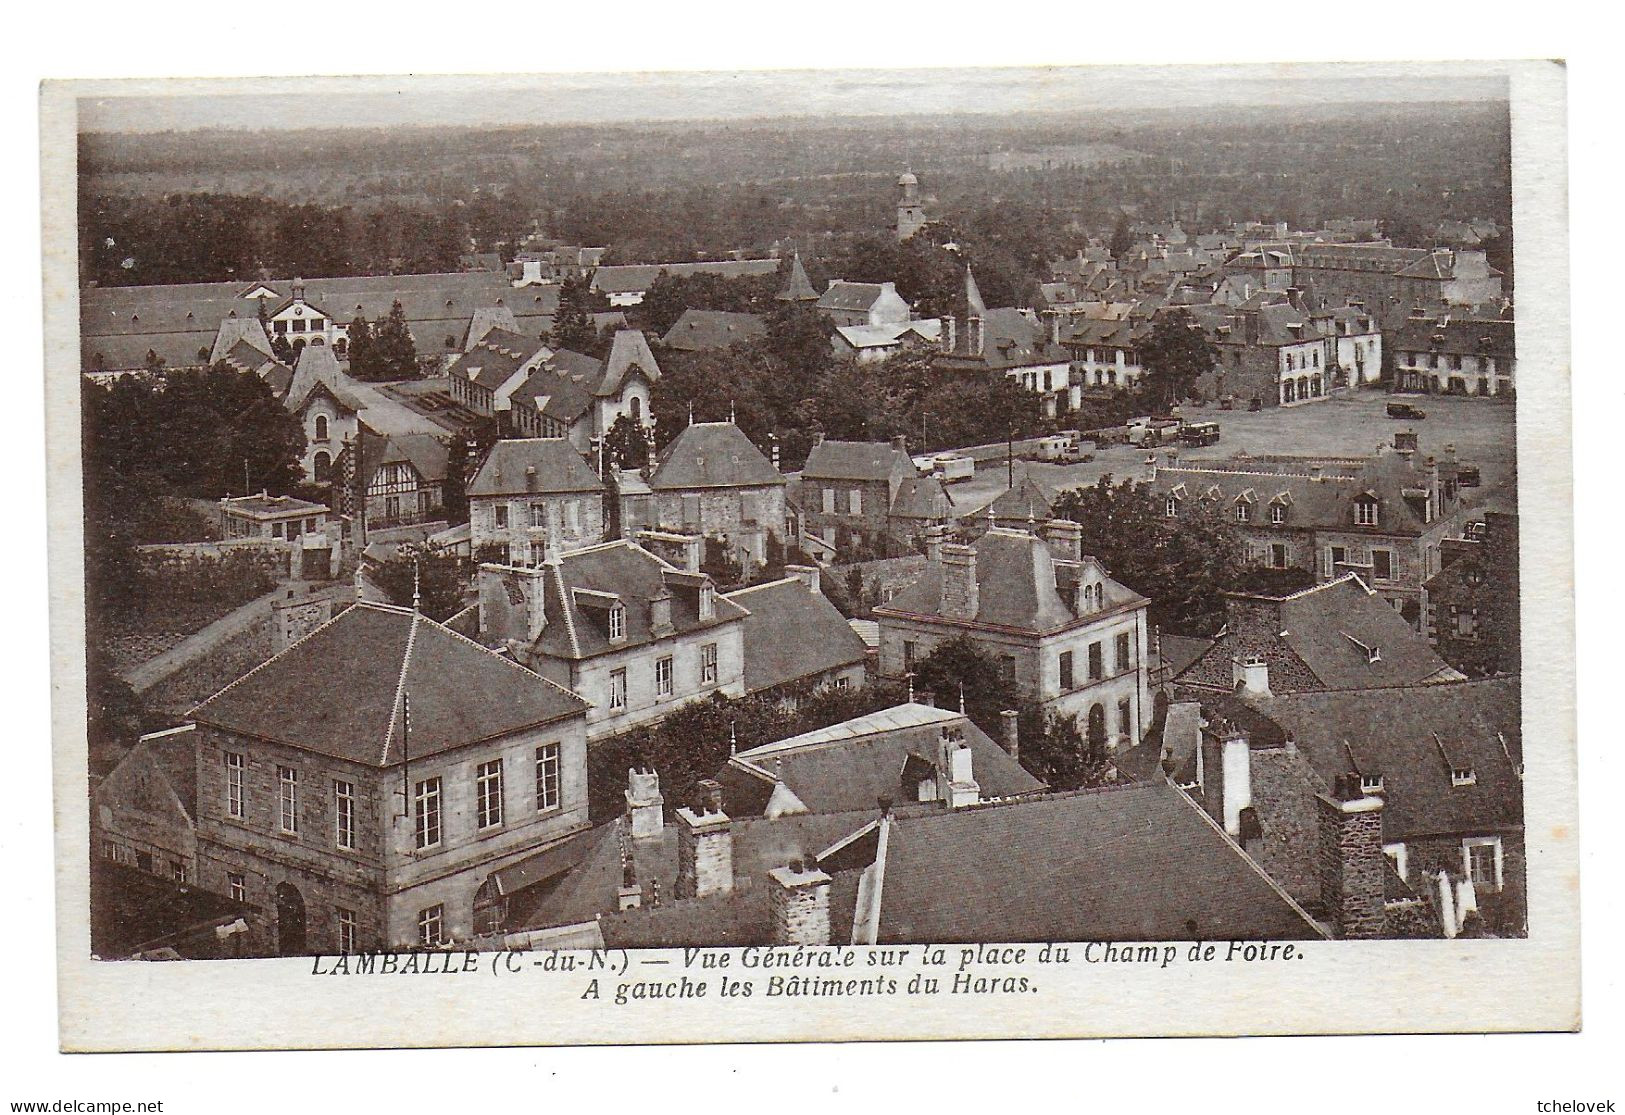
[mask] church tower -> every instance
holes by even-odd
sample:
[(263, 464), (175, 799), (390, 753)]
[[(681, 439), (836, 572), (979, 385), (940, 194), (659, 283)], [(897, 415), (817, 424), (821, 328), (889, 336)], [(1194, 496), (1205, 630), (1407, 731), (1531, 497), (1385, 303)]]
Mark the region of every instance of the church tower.
[(906, 168), (904, 173), (898, 178), (899, 196), (897, 207), (896, 234), (899, 241), (907, 241), (926, 224), (926, 219), (918, 190), (918, 179)]

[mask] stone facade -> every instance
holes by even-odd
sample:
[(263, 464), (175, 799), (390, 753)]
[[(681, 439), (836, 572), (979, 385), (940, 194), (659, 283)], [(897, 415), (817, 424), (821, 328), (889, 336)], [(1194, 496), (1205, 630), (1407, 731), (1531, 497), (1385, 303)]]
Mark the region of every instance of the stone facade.
[(603, 540), (605, 529), (605, 499), (599, 492), (536, 493), (470, 498), (469, 505), (472, 548), (476, 554), (487, 546), (502, 549), (505, 561), (540, 562), (551, 537), (563, 551), (595, 544)]
[[(418, 944), (418, 917), (427, 908), (442, 905), (444, 938), (463, 942), (474, 937), (474, 899), (488, 876), (587, 826), (584, 723), (578, 718), (387, 768), (366, 766), (204, 726), (198, 728), (199, 882), (207, 889), (232, 896), (232, 876), (241, 876), (242, 899), (259, 910), (251, 927), (250, 952), (338, 952), (340, 910), (354, 916), (356, 949), (413, 947)], [(442, 840), (433, 848), (417, 850), (408, 794), (417, 783), (440, 778)], [(500, 825), (477, 830), (476, 768), (498, 758), (503, 763), (503, 819)], [(559, 805), (540, 811), (536, 799), (536, 750), (545, 745), (559, 746)], [(337, 846), (336, 781), (352, 786), (354, 849)], [(281, 813), (282, 769), (297, 771), (296, 832), (284, 831)], [(243, 756), (242, 817), (230, 815), (227, 753)]]
[(700, 898), (729, 892), (732, 888), (733, 870), (731, 820), (727, 815), (709, 803), (702, 803), (697, 811), (684, 807), (676, 811), (678, 834), (678, 871), (675, 887), (677, 899)]
[(774, 945), (828, 945), (831, 941), (831, 927), (829, 906), (830, 876), (815, 867), (806, 868), (799, 863), (769, 871), (769, 902)]
[(1358, 784), (1317, 796), (1319, 844), (1317, 851), (1321, 902), (1338, 938), (1365, 939), (1382, 937), (1385, 931), (1385, 893), (1384, 876), (1387, 862), (1382, 850), (1382, 798), (1358, 796)]

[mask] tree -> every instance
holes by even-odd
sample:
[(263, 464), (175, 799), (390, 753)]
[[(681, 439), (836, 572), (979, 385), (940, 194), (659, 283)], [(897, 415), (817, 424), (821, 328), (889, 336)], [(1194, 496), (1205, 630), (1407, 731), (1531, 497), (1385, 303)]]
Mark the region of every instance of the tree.
[(442, 496), (443, 510), (449, 525), (456, 526), (469, 521), (469, 509), (467, 493), (471, 455), (471, 439), (465, 429), (447, 440), (446, 473)]
[(1133, 246), (1133, 237), (1129, 222), (1126, 214), (1119, 214), (1109, 242), (1109, 250), (1114, 260), (1121, 260)]
[(415, 345), (400, 300), (395, 300), (389, 313), (378, 325), (371, 342), (375, 358), (369, 370), (372, 374), (363, 378), (387, 380), (409, 378), (417, 374)]
[(649, 461), (647, 439), (644, 426), (626, 414), (620, 414), (604, 437), (604, 452), (607, 461), (623, 469), (642, 469)]
[(352, 321), (347, 331), (350, 374), (359, 379), (369, 380), (378, 379), (378, 359), (374, 343), (371, 325), (365, 316), (358, 313)]
[(459, 562), (453, 557), (412, 547), (397, 557), (376, 564), (370, 574), (370, 579), (389, 596), (392, 603), (404, 607), (412, 606), (415, 593), (419, 599), (419, 610), (431, 619), (443, 622), (463, 609), (466, 586)]
[(1108, 475), (1092, 486), (1062, 492), (1054, 507), (1053, 516), (1078, 522), (1083, 528), (1082, 550), (1099, 558), (1115, 579), (1150, 599), (1149, 622), (1170, 633), (1200, 635), (1214, 632), (1223, 620), (1222, 592), (1231, 588), (1244, 565), (1242, 541), (1232, 521), (1191, 499), (1175, 519), (1167, 517), (1163, 503), (1146, 484), (1128, 479), (1115, 484)]
[(558, 308), (548, 338), (553, 347), (588, 353), (597, 345), (598, 336), (588, 312), (588, 296), (586, 279), (569, 278), (561, 285)]
[(1153, 320), (1148, 338), (1137, 346), (1145, 372), (1141, 385), (1148, 401), (1158, 413), (1166, 413), (1182, 399), (1191, 395), (1198, 377), (1214, 369), (1218, 359), (1218, 351), (1186, 310), (1176, 309), (1159, 315)]

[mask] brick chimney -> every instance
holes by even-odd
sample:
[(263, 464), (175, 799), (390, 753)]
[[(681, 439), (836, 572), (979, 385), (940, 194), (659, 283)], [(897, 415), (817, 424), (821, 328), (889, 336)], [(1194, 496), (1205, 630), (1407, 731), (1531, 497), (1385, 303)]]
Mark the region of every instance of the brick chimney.
[(511, 640), (532, 644), (546, 628), (544, 580), (546, 568), (541, 566), (521, 567), (486, 564), (479, 568), (479, 621), (481, 634), (492, 640)]
[(942, 350), (947, 353), (951, 353), (955, 350), (957, 339), (957, 319), (951, 315), (942, 317), (941, 344)]
[(1259, 655), (1254, 654), (1233, 659), (1233, 688), (1238, 694), (1254, 697), (1271, 697), (1268, 662)]
[(1207, 812), (1219, 819), (1227, 834), (1238, 841), (1243, 838), (1243, 812), (1252, 809), (1250, 757), (1250, 742), (1247, 733), (1231, 722), (1216, 718), (1202, 726), (1200, 771), (1202, 797)]
[(1382, 849), (1382, 798), (1362, 794), (1358, 774), (1339, 774), (1330, 793), (1316, 796), (1319, 843), (1317, 869), (1321, 900), (1337, 938), (1366, 939), (1382, 936), (1384, 929), (1384, 882), (1385, 858)]
[(939, 751), (937, 767), (938, 783), (938, 797), (952, 809), (977, 804), (980, 800), (980, 789), (973, 776), (973, 754), (965, 740), (963, 728), (956, 724), (945, 725), (939, 738)]
[(821, 574), (819, 569), (813, 566), (797, 565), (788, 565), (784, 567), (786, 576), (795, 578), (803, 583), (813, 594), (821, 594)]
[(733, 871), (731, 820), (724, 812), (711, 809), (703, 793), (698, 812), (685, 807), (678, 810), (676, 816), (678, 831), (678, 873), (675, 886), (678, 899), (729, 893), (732, 889)]
[(941, 611), (947, 617), (968, 620), (974, 619), (979, 609), (979, 590), (977, 578), (977, 557), (974, 547), (957, 544), (946, 544), (941, 547), (942, 582), (941, 591)]
[(831, 927), (829, 909), (831, 877), (815, 865), (796, 860), (786, 867), (774, 869), (768, 873), (771, 883), (769, 897), (773, 945), (827, 945), (831, 943)]
[(663, 830), (663, 811), (664, 801), (657, 772), (652, 769), (644, 770), (628, 768), (628, 785), (625, 796), (633, 839), (659, 838)]
[(1004, 710), (1000, 712), (1002, 743), (1004, 748), (1013, 759), (1019, 760), (1019, 712), (1015, 710)]
[(1064, 519), (1052, 519), (1044, 524), (1040, 531), (1054, 559), (1077, 562), (1082, 560), (1082, 526), (1075, 521)]

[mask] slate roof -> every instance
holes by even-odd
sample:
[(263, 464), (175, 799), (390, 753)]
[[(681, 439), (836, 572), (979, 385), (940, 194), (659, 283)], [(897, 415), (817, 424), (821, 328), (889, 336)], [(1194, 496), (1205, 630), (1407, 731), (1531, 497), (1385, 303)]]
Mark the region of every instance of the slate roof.
[(362, 459), (367, 474), (363, 483), (369, 486), (380, 468), (390, 464), (405, 463), (410, 465), (424, 482), (444, 482), (447, 471), (447, 447), (439, 436), (424, 433), (380, 435), (364, 429), (362, 436), (366, 443), (363, 450)]
[(808, 455), (801, 474), (805, 479), (870, 481), (889, 480), (898, 475), (914, 475), (916, 471), (908, 454), (887, 442), (850, 442), (825, 439), (814, 446)]
[(984, 800), (1042, 793), (1045, 786), (961, 713), (919, 704), (904, 704), (736, 754), (715, 778), (724, 785), (724, 804), (731, 816), (760, 813), (778, 781), (812, 813), (871, 810), (882, 796), (896, 802), (914, 802), (917, 786), (905, 778), (905, 767), (934, 770), (939, 764), (940, 737), (946, 728), (957, 731), (972, 751), (972, 774)]
[[(1375, 688), (1358, 691), (1289, 694), (1250, 701), (1291, 736), (1327, 785), (1339, 774), (1354, 772), (1382, 777), (1384, 839), (1405, 840), (1426, 836), (1483, 833), (1523, 827), (1523, 809), (1520, 679), (1514, 676), (1422, 686)], [(1471, 786), (1452, 785), (1451, 767), (1469, 767), (1476, 778)]]
[(697, 309), (690, 308), (684, 311), (660, 341), (666, 347), (681, 351), (706, 351), (723, 349), (737, 343), (755, 340), (766, 335), (766, 322), (759, 314)]
[(785, 287), (775, 296), (777, 300), (797, 302), (816, 302), (819, 297), (808, 276), (797, 251), (793, 256), (790, 270)]
[[(209, 359), (211, 365), (234, 353), (240, 345), (246, 344), (261, 357), (260, 363), (275, 356), (264, 327), (257, 316), (249, 317), (227, 317), (220, 321), (217, 335)], [(258, 367), (256, 363), (249, 367)]]
[(779, 260), (761, 259), (597, 266), (593, 273), (592, 290), (607, 293), (640, 293), (648, 290), (662, 272), (677, 277), (701, 274), (711, 274), (726, 278), (733, 278), (774, 274), (779, 270)]
[(1037, 523), (1047, 522), (1051, 517), (1055, 494), (1028, 475), (1024, 475), (1017, 483), (995, 499), (989, 506), (989, 510), (996, 521), (1023, 523), (1030, 521)]
[(594, 394), (603, 397), (618, 395), (628, 376), (640, 371), (651, 384), (661, 379), (661, 372), (644, 334), (638, 330), (621, 329), (614, 334), (610, 351), (605, 361), (602, 380), (594, 387)]
[[(1075, 583), (1079, 570), (1067, 567), (1057, 568), (1047, 543), (1028, 532), (995, 527), (975, 542), (978, 607), (974, 622), (1040, 633), (1058, 630), (1082, 619), (1091, 620), (1119, 608), (1143, 606), (1149, 602), (1144, 597), (1103, 574), (1104, 610), (1078, 617), (1063, 600), (1057, 581), (1063, 586)], [(941, 618), (943, 565), (932, 561), (914, 584), (875, 610), (877, 617), (895, 614)]]
[(553, 366), (559, 354), (555, 354), (548, 364), (534, 372), (508, 395), (511, 406), (523, 405), (538, 408), (543, 415), (568, 425), (573, 423), (590, 409), (594, 400), (590, 390), (579, 378), (558, 372)]
[(1503, 361), (1516, 356), (1516, 333), (1513, 321), (1448, 317), (1441, 320), (1411, 319), (1405, 321), (1385, 343), (1397, 352), (1440, 353), (1446, 355), (1489, 355)]
[(884, 295), (889, 284), (854, 282), (843, 280), (834, 280), (818, 298), (817, 307), (822, 310), (867, 311)]
[[(746, 611), (723, 595), (716, 595), (713, 619), (699, 619), (699, 587), (710, 580), (700, 574), (684, 573), (628, 540), (617, 540), (564, 553), (543, 567), (546, 626), (535, 644), (538, 651), (552, 657), (575, 660), (656, 641), (651, 629), (651, 601), (664, 591), (671, 595), (671, 619), (675, 633), (682, 634), (743, 619)], [(625, 610), (625, 639), (612, 644), (608, 638), (608, 610), (583, 602), (606, 596), (618, 597)], [(596, 597), (578, 597), (576, 589), (592, 593)]]
[(787, 578), (727, 594), (727, 599), (749, 611), (744, 623), (745, 684), (748, 692), (757, 692), (821, 675), (829, 671), (864, 663), (867, 646), (822, 592), (814, 591), (796, 577)]
[[(1315, 679), (1312, 688), (1334, 690), (1364, 689), (1455, 680), (1461, 678), (1393, 608), (1354, 575), (1348, 575), (1284, 597), (1274, 598), (1226, 593), (1227, 619), (1225, 628), (1208, 649), (1178, 676), (1181, 683), (1229, 689), (1233, 686), (1233, 659), (1256, 653), (1275, 666), (1293, 665), (1307, 671)], [(1282, 691), (1294, 683), (1284, 671), (1271, 670), (1270, 688)]]
[(191, 710), (188, 718), (200, 724), (370, 766), (387, 767), (403, 761), (404, 700), (411, 694), (411, 757), (424, 757), (585, 713), (588, 704), (576, 695), (410, 609), (359, 602)]
[(946, 520), (954, 515), (954, 501), (950, 491), (940, 478), (933, 476), (905, 476), (899, 484), (888, 511), (893, 518), (932, 521)]
[(301, 350), (283, 403), (295, 413), (303, 408), (313, 391), (324, 386), (335, 400), (352, 411), (362, 410), (356, 398), (345, 388), (349, 378), (344, 375), (336, 358), (328, 347), (310, 345)]
[(877, 943), (932, 942), (1319, 939), (1325, 935), (1187, 796), (1165, 783), (1152, 783), (1051, 795), (998, 804), (896, 817), (887, 836)]
[(839, 326), (836, 331), (844, 342), (856, 350), (884, 348), (899, 345), (911, 335), (919, 341), (934, 342), (940, 338), (942, 329), (941, 319), (922, 319), (901, 323), (892, 323), (873, 325)]
[(105, 960), (120, 960), (165, 948), (186, 948), (190, 937), (253, 915), (256, 908), (194, 886), (174, 883), (133, 867), (95, 858), (91, 863), (89, 879), (90, 939), (92, 956)]
[[(291, 293), (291, 280), (275, 279), (245, 287), (241, 280), (221, 283), (88, 288), (80, 292), (81, 344), (87, 370), (98, 352), (104, 354), (107, 368), (140, 367), (148, 348), (156, 349), (173, 367), (197, 364), (196, 350), (211, 350), (221, 322), (234, 314), (238, 319), (256, 319), (260, 303), (240, 296), (263, 284), (282, 298)], [(461, 338), (476, 309), (506, 305), (523, 328), (535, 329), (535, 322), (556, 310), (557, 288), (513, 289), (505, 273), (460, 272), (443, 274), (362, 276), (307, 279), (305, 284), (309, 301), (326, 307), (338, 322), (348, 324), (359, 312), (374, 322), (388, 314), (394, 301), (399, 300), (420, 349), (438, 348), (446, 334)]]
[(487, 330), (481, 338), (453, 360), (446, 373), (449, 377), (463, 379), (494, 391), (501, 386), (523, 365), (532, 359), (544, 346), (539, 342), (494, 326)]
[(729, 422), (691, 423), (662, 452), (648, 480), (649, 487), (657, 491), (783, 485), (786, 480), (735, 424)]
[(981, 353), (973, 351), (971, 332), (968, 326), (959, 330), (953, 351), (940, 357), (945, 366), (970, 364), (976, 367), (1002, 371), (1031, 365), (1064, 362), (1070, 358), (1067, 348), (1051, 343), (1049, 329), (1032, 321), (1020, 310), (1015, 308), (998, 308), (985, 311), (983, 318), (983, 340)]
[[(502, 439), (493, 444), (468, 487), (468, 497), (515, 495), (531, 492), (558, 493), (602, 491), (603, 483), (574, 445), (567, 438), (535, 438), (531, 439)], [(527, 468), (535, 468), (533, 486)]]

